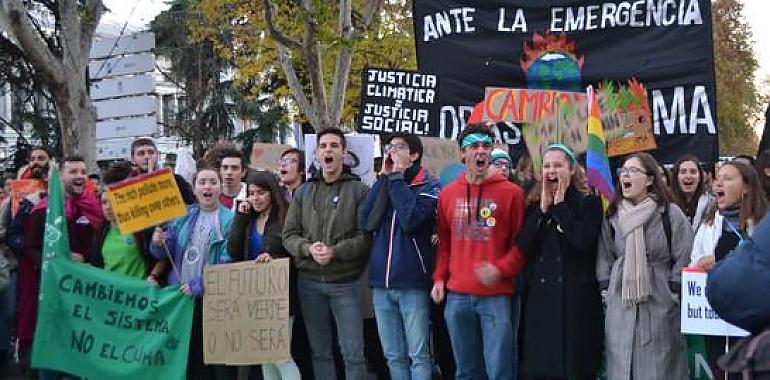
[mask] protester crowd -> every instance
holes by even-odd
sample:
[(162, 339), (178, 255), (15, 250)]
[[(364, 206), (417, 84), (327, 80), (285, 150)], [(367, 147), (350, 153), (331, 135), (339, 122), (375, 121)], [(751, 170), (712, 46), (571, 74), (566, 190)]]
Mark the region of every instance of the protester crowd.
[[(100, 177), (89, 177), (82, 157), (65, 157), (59, 161), (72, 259), (146, 281), (155, 286), (180, 286), (180, 291), (195, 300), (187, 373), (190, 379), (235, 379), (246, 370), (253, 378), (276, 379), (367, 379), (376, 362), (385, 360), (390, 379), (598, 379), (688, 379), (687, 348), (680, 330), (681, 269), (689, 265), (709, 271), (750, 235), (766, 212), (770, 185), (770, 151), (761, 154), (754, 167), (738, 158), (710, 170), (693, 155), (682, 155), (668, 177), (665, 168), (646, 152), (625, 156), (617, 170), (616, 198), (607, 204), (589, 188), (581, 159), (566, 145), (555, 144), (545, 148), (538, 173), (529, 157), (520, 158), (516, 167), (508, 153), (493, 146), (494, 133), (484, 124), (469, 124), (458, 137), (465, 171), (441, 189), (436, 175), (421, 165), (423, 146), (418, 136), (398, 133), (385, 138), (380, 176), (370, 189), (344, 165), (346, 138), (338, 128), (319, 131), (314, 155), (320, 166), (306, 181), (305, 152), (291, 148), (281, 155), (279, 173), (248, 170), (244, 157), (236, 148), (212, 148), (199, 163), (191, 184), (179, 175), (175, 179), (188, 208), (185, 216), (164, 225), (127, 235), (122, 234), (103, 188), (158, 169), (158, 149), (151, 138), (138, 138), (130, 147), (130, 161), (116, 162)], [(203, 273), (205, 266), (252, 260), (256, 265), (285, 257), (291, 258), (290, 311), (294, 360), (251, 368), (204, 364), (202, 326)], [(29, 379), (61, 379), (69, 376), (52, 370), (31, 368), (30, 357), (36, 319), (47, 198), (43, 192), (26, 197), (14, 212), (7, 197), (0, 208), (0, 359), (6, 362), (15, 357), (22, 363)], [(44, 147), (34, 148), (18, 178), (47, 180), (52, 157)], [(715, 374), (722, 374), (715, 361), (724, 351), (724, 339), (707, 339), (708, 362)], [(366, 339), (365, 308), (372, 302), (379, 340)]]

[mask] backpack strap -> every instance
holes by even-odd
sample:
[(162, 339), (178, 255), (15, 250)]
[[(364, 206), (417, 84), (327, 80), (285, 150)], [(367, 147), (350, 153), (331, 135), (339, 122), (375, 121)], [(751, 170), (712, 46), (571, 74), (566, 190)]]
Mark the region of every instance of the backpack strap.
[(669, 202), (665, 203), (663, 211), (661, 215), (662, 222), (665, 235), (666, 236), (669, 253), (672, 253), (672, 230), (671, 221), (669, 215)]

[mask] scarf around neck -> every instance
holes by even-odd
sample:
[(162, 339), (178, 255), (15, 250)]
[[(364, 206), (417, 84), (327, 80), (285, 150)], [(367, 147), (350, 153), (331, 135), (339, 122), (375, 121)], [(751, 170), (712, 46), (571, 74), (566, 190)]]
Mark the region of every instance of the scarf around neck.
[(644, 225), (650, 219), (657, 209), (657, 203), (653, 197), (648, 197), (634, 206), (628, 199), (621, 201), (618, 213), (618, 223), (621, 233), (625, 238), (625, 249), (622, 279), (622, 300), (627, 307), (646, 301), (651, 295), (651, 289), (649, 268), (647, 264), (646, 247), (644, 232)]
[[(84, 192), (75, 196), (69, 196), (65, 197), (64, 204), (65, 217), (71, 222), (77, 214), (86, 217), (93, 226), (95, 230), (99, 229), (104, 221), (104, 217), (102, 211), (100, 202), (95, 195), (85, 192)], [(39, 202), (33, 209), (34, 210), (47, 208), (48, 204), (48, 197)]]

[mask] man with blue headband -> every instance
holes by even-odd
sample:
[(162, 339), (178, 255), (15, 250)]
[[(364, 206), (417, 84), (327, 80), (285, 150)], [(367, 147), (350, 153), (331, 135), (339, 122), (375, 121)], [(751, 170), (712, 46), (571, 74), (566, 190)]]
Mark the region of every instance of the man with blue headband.
[(515, 345), (511, 320), (511, 296), (514, 291), (513, 280), (523, 267), (525, 260), (516, 243), (524, 212), (524, 194), (521, 188), (499, 175), (488, 175), (493, 145), (493, 134), (484, 124), (468, 124), (459, 137), (466, 172), (444, 188), (439, 195), (438, 216), (438, 229), (439, 243), (431, 296), (436, 303), (446, 300), (445, 317), (457, 368), (456, 379), (473, 379), (479, 373), (486, 371), (488, 380), (511, 380), (517, 369), (513, 367), (512, 357)]

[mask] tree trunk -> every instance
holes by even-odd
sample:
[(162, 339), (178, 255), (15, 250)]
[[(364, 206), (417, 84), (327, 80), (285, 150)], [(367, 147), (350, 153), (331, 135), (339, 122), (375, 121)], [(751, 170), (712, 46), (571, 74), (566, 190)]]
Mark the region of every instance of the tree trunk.
[(72, 80), (62, 84), (51, 84), (51, 90), (56, 107), (62, 134), (62, 149), (65, 156), (72, 155), (78, 155), (84, 158), (89, 173), (95, 173), (99, 171), (96, 161), (95, 129), (96, 111), (91, 102), (91, 98), (85, 86), (87, 81), (76, 81)]
[(22, 0), (0, 0), (0, 25), (8, 26), (3, 32), (9, 34), (11, 40), (16, 42), (32, 65), (47, 81), (57, 109), (62, 138), (63, 155), (79, 154), (83, 157), (89, 172), (95, 172), (98, 168), (96, 162), (95, 133), (95, 111), (88, 93), (88, 82), (86, 74), (93, 34), (104, 11), (104, 5), (101, 0), (63, 1), (53, 2), (56, 9), (56, 24), (60, 26), (61, 51), (52, 51), (41, 29), (33, 23), (34, 17), (28, 15), (28, 8)]

